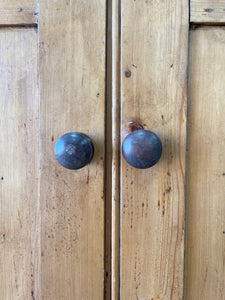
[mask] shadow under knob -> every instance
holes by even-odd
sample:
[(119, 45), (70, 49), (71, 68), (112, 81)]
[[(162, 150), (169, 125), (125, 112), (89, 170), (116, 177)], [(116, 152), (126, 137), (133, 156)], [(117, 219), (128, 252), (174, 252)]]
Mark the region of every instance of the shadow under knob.
[(123, 142), (122, 149), (123, 155), (126, 161), (132, 166), (139, 169), (145, 169), (151, 167), (156, 164), (159, 160), (161, 156), (162, 152), (162, 144), (158, 136), (152, 132), (147, 130), (136, 130), (128, 135)]
[(68, 169), (74, 170), (82, 168), (90, 162), (93, 156), (94, 150), (93, 144), (90, 138), (86, 135), (82, 133), (75, 132), (71, 132), (63, 135), (58, 139), (55, 145), (55, 156), (58, 162), (64, 167)]

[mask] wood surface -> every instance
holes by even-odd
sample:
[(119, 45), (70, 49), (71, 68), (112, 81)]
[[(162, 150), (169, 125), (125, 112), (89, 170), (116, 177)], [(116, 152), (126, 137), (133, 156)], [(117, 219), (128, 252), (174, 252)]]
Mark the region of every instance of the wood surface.
[(225, 134), (225, 125), (224, 121), (225, 105), (224, 97), (225, 93), (225, 87), (224, 83), (225, 71), (223, 64), (225, 57), (224, 46), (225, 48), (225, 31), (223, 27), (207, 27), (191, 30), (190, 39), (189, 72), (189, 96), (188, 101), (189, 105), (188, 116), (188, 142), (187, 173), (188, 183), (187, 192), (188, 208), (187, 213), (188, 219), (187, 234), (187, 279), (186, 286), (187, 300), (210, 300), (214, 299), (217, 300), (224, 299), (225, 291), (225, 204), (224, 200), (225, 190)]
[(190, 21), (194, 23), (225, 23), (225, 1), (223, 0), (190, 0)]
[(154, 131), (161, 139), (163, 147), (162, 159), (152, 168), (143, 170), (131, 168), (122, 157), (121, 176), (121, 235), (120, 240), (121, 250), (120, 273), (120, 299), (146, 299), (150, 300), (163, 299), (183, 299), (184, 234), (185, 180), (186, 112), (188, 31), (188, 1), (143, 1), (132, 1), (124, 0), (122, 4), (122, 35), (121, 39), (122, 63), (121, 75), (122, 79), (121, 91), (122, 111), (122, 139), (124, 139), (127, 131), (127, 125), (131, 119), (139, 121), (146, 129)]
[(107, 101), (106, 124), (106, 179), (105, 183), (106, 189), (106, 259), (105, 266), (106, 270), (105, 299), (117, 300), (119, 296), (119, 250), (120, 228), (120, 161), (119, 157), (120, 153), (120, 0), (109, 1), (107, 7)]
[[(192, 29), (190, 33), (187, 166), (185, 162), (186, 138), (186, 124), (188, 28), (188, 1), (162, 1), (136, 0), (112, 1), (106, 6), (106, 1), (100, 0), (89, 1), (85, 4), (80, 1), (47, 1), (40, 1), (39, 30), (39, 49), (37, 28), (0, 28), (0, 68), (1, 72), (0, 91), (0, 139), (2, 146), (0, 150), (1, 163), (0, 172), (0, 298), (5, 300), (18, 299), (48, 300), (99, 299), (125, 300), (142, 299), (150, 300), (165, 299), (208, 300), (224, 299), (225, 289), (225, 269), (224, 264), (225, 242), (224, 166), (225, 128), (223, 118), (225, 110), (224, 97), (224, 58), (225, 30), (221, 27)], [(151, 169), (137, 170), (128, 165), (119, 153), (120, 143), (134, 127), (135, 122), (141, 123), (145, 129), (154, 131), (162, 140), (163, 154), (159, 162)], [(78, 171), (66, 170), (57, 163), (54, 156), (54, 146), (57, 139), (63, 134), (70, 131), (83, 132), (91, 137), (95, 148), (94, 158), (89, 165)], [(21, 2), (0, 0), (0, 25), (36, 25), (38, 21), (38, 6), (35, 1), (25, 0)], [(190, 5), (190, 22), (195, 23), (224, 23), (225, 1), (192, 1)], [(184, 247), (185, 213), (187, 218), (186, 271), (184, 275)], [(108, 12), (107, 79), (106, 74), (106, 8)], [(185, 212), (185, 177), (187, 173), (187, 208)]]
[(0, 299), (8, 300), (17, 299), (33, 299), (32, 294), (39, 300), (40, 284), (39, 276), (40, 274), (40, 210), (38, 192), (39, 184), (39, 155), (38, 151), (39, 139), (39, 109), (37, 63), (38, 58), (37, 45), (37, 32), (35, 28), (18, 29), (6, 28), (0, 28), (0, 51), (1, 55), (0, 64), (0, 71), (1, 75), (0, 86), (0, 141), (1, 145), (0, 150), (1, 163), (0, 168), (0, 278)]
[(21, 1), (13, 0), (0, 0), (0, 25), (21, 25), (25, 24), (32, 25), (37, 24), (38, 20), (38, 1), (36, 0), (19, 0)]
[[(53, 1), (40, 1), (39, 22), (40, 69), (40, 94), (41, 106), (40, 110), (41, 118), (40, 171), (41, 177), (40, 188), (41, 210), (41, 275), (42, 299), (66, 300), (81, 299), (103, 299), (104, 287), (104, 209), (105, 205), (104, 186), (105, 114), (105, 36), (106, 4), (104, 0), (87, 1), (89, 2), (59, 0)], [(63, 134), (70, 131), (83, 132), (91, 138), (94, 144), (95, 151), (93, 160), (89, 165), (77, 171), (67, 170), (57, 163), (54, 156), (54, 146), (57, 139)]]
[(111, 238), (112, 242), (111, 265), (112, 269), (111, 274), (111, 300), (118, 300), (120, 291), (119, 280), (119, 256), (120, 246), (119, 242), (120, 238), (120, 159), (119, 155), (120, 147), (120, 83), (120, 1), (118, 0), (116, 1), (112, 1), (112, 18), (111, 16), (112, 24), (112, 79), (111, 83), (112, 95), (112, 159), (112, 195), (111, 199), (112, 207), (112, 225)]

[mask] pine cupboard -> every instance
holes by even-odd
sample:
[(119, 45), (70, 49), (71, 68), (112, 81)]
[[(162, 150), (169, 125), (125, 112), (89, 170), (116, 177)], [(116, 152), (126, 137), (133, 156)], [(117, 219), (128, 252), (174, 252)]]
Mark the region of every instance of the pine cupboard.
[[(176, 0), (117, 0), (113, 1), (97, 0), (88, 1), (74, 0), (21, 0), (0, 0), (0, 202), (0, 300), (44, 299), (49, 300), (99, 300), (103, 299), (122, 300), (220, 300), (225, 299), (225, 153), (225, 127), (224, 123), (225, 101), (225, 32), (224, 28), (225, 10), (225, 1)], [(149, 130), (157, 134), (162, 143), (162, 157), (152, 168), (138, 169), (129, 165), (122, 155), (123, 141), (129, 133), (136, 130)], [(94, 155), (90, 163), (78, 170), (67, 170), (57, 162), (54, 153), (55, 142), (64, 134), (69, 132), (80, 132), (90, 136), (94, 147)]]

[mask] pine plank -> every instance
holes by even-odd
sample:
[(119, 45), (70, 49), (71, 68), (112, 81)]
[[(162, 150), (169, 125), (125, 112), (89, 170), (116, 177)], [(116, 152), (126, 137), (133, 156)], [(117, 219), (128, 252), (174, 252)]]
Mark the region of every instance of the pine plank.
[(184, 230), (185, 182), (186, 111), (188, 28), (188, 1), (150, 1), (146, 0), (134, 1), (124, 0), (122, 4), (122, 33), (121, 42), (122, 68), (121, 72), (122, 140), (127, 135), (127, 125), (131, 119), (139, 121), (145, 128), (153, 131), (161, 138), (163, 146), (163, 154), (161, 160), (151, 169), (141, 170), (135, 169), (128, 165), (122, 157), (121, 176), (121, 224), (120, 299), (183, 299)]
[(0, 0), (0, 25), (33, 25), (38, 23), (38, 1), (36, 0), (19, 0), (21, 1), (13, 0)]
[(106, 216), (106, 260), (105, 264), (107, 277), (105, 289), (105, 299), (117, 300), (119, 296), (119, 256), (120, 224), (120, 158), (119, 160), (120, 152), (120, 0), (109, 1), (107, 7), (107, 59), (107, 91), (106, 134), (107, 138), (106, 147)]
[(207, 300), (216, 299), (224, 299), (225, 291), (225, 268), (224, 264), (225, 254), (225, 204), (224, 200), (225, 188), (224, 179), (225, 181), (225, 139), (224, 135), (225, 131), (224, 115), (225, 111), (225, 104), (224, 100), (225, 88), (224, 83), (225, 71), (222, 63), (225, 58), (224, 48), (225, 44), (225, 32), (224, 28), (218, 28), (206, 27), (195, 30), (191, 30), (190, 39), (189, 94), (188, 133), (188, 144), (187, 169), (188, 183), (187, 196), (189, 209), (188, 210), (187, 261), (187, 295), (186, 299)]
[[(74, 1), (61, 0), (51, 1), (40, 1), (39, 22), (40, 66), (41, 131), (41, 178), (40, 189), (42, 221), (41, 226), (42, 272), (42, 299), (103, 299), (104, 287), (104, 188), (105, 113), (105, 36), (106, 4), (105, 0), (99, 0), (83, 2), (78, 0)], [(87, 166), (75, 172), (61, 167), (54, 158), (54, 143), (63, 133), (71, 131), (82, 132), (90, 136), (94, 144), (95, 152), (92, 162)]]
[(112, 23), (112, 80), (110, 85), (112, 92), (112, 160), (112, 195), (111, 199), (112, 207), (112, 226), (111, 237), (112, 243), (111, 264), (112, 268), (111, 275), (111, 300), (117, 300), (119, 296), (119, 256), (120, 242), (119, 244), (120, 236), (120, 160), (119, 156), (120, 150), (120, 1), (118, 0), (116, 1), (112, 1), (112, 15), (111, 19)]
[(0, 299), (8, 300), (15, 299), (32, 299), (32, 295), (39, 299), (40, 285), (39, 277), (40, 273), (40, 242), (39, 238), (40, 234), (40, 221), (38, 192), (39, 168), (38, 150), (39, 140), (39, 110), (37, 62), (38, 57), (37, 48), (37, 31), (33, 28), (20, 29), (0, 28), (0, 51), (1, 55), (0, 64), (0, 71), (1, 75), (0, 86), (0, 141), (1, 145), (0, 150), (0, 240)]
[(223, 0), (217, 0), (215, 1), (211, 0), (191, 0), (190, 3), (190, 21), (194, 23), (224, 23), (225, 21), (225, 1)]

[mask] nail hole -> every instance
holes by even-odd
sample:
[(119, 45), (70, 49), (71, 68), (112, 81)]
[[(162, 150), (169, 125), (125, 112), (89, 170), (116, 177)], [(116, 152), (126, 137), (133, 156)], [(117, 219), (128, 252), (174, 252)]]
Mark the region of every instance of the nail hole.
[(131, 77), (131, 71), (130, 70), (126, 70), (125, 73), (125, 77), (127, 77), (127, 78)]

